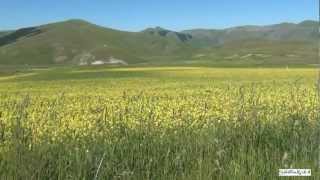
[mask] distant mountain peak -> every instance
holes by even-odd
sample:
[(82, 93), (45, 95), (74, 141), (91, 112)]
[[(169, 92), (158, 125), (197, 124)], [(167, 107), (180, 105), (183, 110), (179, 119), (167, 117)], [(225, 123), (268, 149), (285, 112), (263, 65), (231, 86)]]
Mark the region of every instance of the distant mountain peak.
[(47, 25), (51, 26), (54, 25), (52, 26), (56, 25), (69, 27), (68, 26), (78, 27), (77, 26), (81, 27), (82, 26), (96, 26), (96, 25), (84, 20), (80, 19), (69, 19), (69, 20), (57, 22), (55, 23), (46, 24), (39, 27), (49, 26)]
[(143, 32), (151, 34), (155, 34), (157, 33), (161, 34), (165, 34), (169, 32), (171, 32), (171, 31), (166, 29), (159, 26), (155, 26), (157, 27), (152, 28), (154, 27), (148, 28), (142, 31)]
[(180, 41), (184, 42), (189, 40), (192, 39), (192, 35), (191, 35), (187, 33), (179, 32), (168, 30), (159, 26), (158, 26), (154, 28), (148, 28), (142, 31), (144, 33), (151, 34), (149, 35), (154, 35), (162, 37), (175, 37), (179, 39)]
[(77, 24), (80, 23), (91, 24), (91, 23), (85, 20), (81, 19), (70, 19), (63, 22), (69, 23), (73, 23)]
[(306, 20), (301, 22), (297, 25), (308, 26), (312, 26), (319, 25), (319, 22), (311, 20)]
[(170, 31), (166, 29), (159, 26), (157, 26), (153, 29), (160, 31)]

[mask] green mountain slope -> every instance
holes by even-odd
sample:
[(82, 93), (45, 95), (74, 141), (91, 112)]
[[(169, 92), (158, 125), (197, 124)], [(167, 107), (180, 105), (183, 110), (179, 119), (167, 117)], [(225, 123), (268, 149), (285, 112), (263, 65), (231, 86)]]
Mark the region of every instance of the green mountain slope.
[(193, 45), (197, 45), (205, 47), (212, 46), (218, 46), (228, 42), (246, 40), (253, 40), (260, 39), (264, 40), (283, 41), (317, 41), (318, 37), (318, 30), (319, 24), (315, 21), (304, 21), (298, 24), (288, 23), (283, 23), (274, 25), (266, 26), (243, 26), (231, 28), (220, 30), (211, 30), (201, 29), (187, 30), (182, 32), (192, 35), (194, 38), (191, 40)]
[(231, 64), (268, 64), (273, 65), (308, 64), (318, 64), (318, 43), (319, 39), (318, 26), (318, 22), (314, 21), (304, 21), (298, 24), (285, 23), (267, 26), (244, 26), (231, 28), (220, 30), (211, 30), (199, 29), (184, 31), (183, 32), (192, 35), (193, 39), (189, 42), (193, 47), (202, 48), (204, 49), (199, 51), (193, 57), (194, 62), (195, 61), (203, 59), (208, 59), (212, 62), (216, 63)]
[(34, 27), (20, 29), (13, 32), (0, 32), (0, 65), (45, 65), (60, 64), (67, 65), (110, 64), (160, 64), (183, 63), (232, 64), (317, 64), (318, 23), (314, 21), (304, 21), (298, 24), (289, 23), (285, 23), (267, 26), (245, 26), (216, 30), (197, 29), (178, 32), (172, 31), (158, 27), (146, 29), (140, 32), (127, 32), (98, 26), (82, 20), (71, 20)]
[(0, 38), (3, 36), (5, 36), (9, 34), (10, 33), (12, 32), (10, 31), (0, 31)]
[(18, 30), (4, 37), (0, 38), (0, 64), (28, 64), (32, 65), (63, 64), (88, 64), (94, 62), (98, 62), (112, 63), (112, 60), (121, 64), (132, 64), (136, 63), (147, 62), (150, 57), (174, 55), (182, 55), (190, 48), (189, 45), (173, 36), (167, 37), (150, 35), (145, 32), (141, 32), (137, 33), (120, 31), (102, 27), (80, 20), (71, 20), (69, 21)]

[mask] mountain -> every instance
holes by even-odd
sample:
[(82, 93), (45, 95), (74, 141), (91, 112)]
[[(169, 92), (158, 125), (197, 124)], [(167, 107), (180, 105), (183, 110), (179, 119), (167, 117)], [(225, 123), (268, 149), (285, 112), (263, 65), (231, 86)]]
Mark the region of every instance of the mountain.
[(0, 38), (0, 64), (27, 64), (31, 65), (70, 64), (89, 64), (93, 62), (111, 63), (118, 62), (121, 64), (132, 64), (146, 62), (152, 57), (172, 55), (181, 56), (192, 48), (174, 35), (169, 35), (165, 37), (152, 35), (145, 32), (126, 32), (102, 27), (80, 20), (68, 20), (70, 21), (61, 22), (34, 27), (20, 29)]
[(142, 31), (143, 33), (151, 35), (155, 37), (155, 36), (162, 37), (170, 38), (174, 38), (179, 41), (185, 42), (191, 40), (193, 36), (188, 33), (183, 33), (171, 31), (160, 27), (155, 27), (157, 28), (149, 28), (145, 30)]
[(10, 31), (0, 31), (0, 37), (7, 35), (12, 32)]
[(297, 24), (289, 23), (285, 23), (267, 26), (245, 26), (216, 30), (196, 29), (177, 32), (158, 27), (146, 29), (140, 32), (127, 32), (103, 27), (81, 20), (67, 20), (69, 21), (60, 22), (33, 27), (24, 28), (8, 32), (0, 32), (0, 65), (53, 65), (57, 64), (70, 65), (109, 64), (175, 64), (196, 63), (217, 64), (310, 64), (316, 64), (318, 32), (318, 23), (314, 21), (304, 21)]
[(202, 59), (210, 59), (216, 63), (233, 64), (245, 64), (249, 65), (256, 64), (283, 65), (298, 64), (318, 64), (318, 49), (319, 33), (318, 31), (319, 23), (315, 21), (304, 21), (298, 24), (290, 23), (286, 23), (264, 26), (243, 26), (230, 28), (219, 30), (214, 30), (198, 29), (183, 31), (183, 33), (187, 33), (193, 36), (189, 43), (196, 48), (206, 49), (193, 56), (193, 60)]
[(192, 43), (196, 45), (205, 46), (216, 46), (224, 44), (230, 42), (234, 41), (249, 40), (262, 40), (285, 41), (317, 41), (318, 37), (318, 30), (319, 24), (315, 21), (304, 21), (298, 24), (290, 23), (283, 23), (274, 25), (264, 26), (242, 26), (224, 29), (222, 30), (207, 30), (203, 29), (187, 30), (182, 32), (189, 34), (193, 36)]

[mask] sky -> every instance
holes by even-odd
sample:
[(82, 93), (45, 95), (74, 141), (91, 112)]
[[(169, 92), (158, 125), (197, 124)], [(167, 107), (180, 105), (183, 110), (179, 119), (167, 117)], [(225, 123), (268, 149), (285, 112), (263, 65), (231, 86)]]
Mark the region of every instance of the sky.
[(0, 5), (0, 30), (6, 30), (38, 25), (70, 19), (82, 19), (92, 23), (111, 28), (129, 31), (139, 31), (149, 27), (159, 26), (165, 28), (177, 31), (196, 28), (217, 29), (242, 25), (261, 25), (274, 24), (282, 22), (299, 22), (308, 19), (317, 20), (319, 12), (319, 0), (27, 0), (1, 0)]

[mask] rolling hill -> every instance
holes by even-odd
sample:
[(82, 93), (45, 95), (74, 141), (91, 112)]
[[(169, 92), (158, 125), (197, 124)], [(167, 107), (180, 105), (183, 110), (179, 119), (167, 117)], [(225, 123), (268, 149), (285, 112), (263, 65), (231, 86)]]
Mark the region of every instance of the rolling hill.
[(304, 21), (298, 24), (289, 23), (285, 23), (267, 26), (245, 26), (216, 30), (197, 29), (178, 32), (172, 31), (159, 27), (153, 28), (149, 28), (139, 32), (127, 32), (103, 27), (81, 20), (67, 20), (69, 21), (60, 22), (34, 27), (30, 27), (8, 32), (0, 32), (0, 65), (53, 65), (57, 64), (70, 65), (109, 64), (166, 64), (179, 63), (183, 64), (187, 63), (226, 64), (282, 64), (317, 64), (317, 59), (318, 23), (314, 21)]
[(255, 40), (259, 39), (263, 40), (284, 41), (317, 41), (318, 35), (318, 22), (314, 21), (304, 21), (298, 24), (290, 23), (284, 23), (266, 26), (244, 26), (236, 27), (220, 30), (209, 30), (203, 29), (187, 30), (182, 32), (189, 34), (193, 36), (192, 43), (197, 44), (204, 46), (217, 46), (226, 43), (234, 41), (249, 40)]
[(318, 22), (314, 21), (304, 21), (298, 24), (290, 23), (284, 23), (266, 26), (244, 26), (236, 27), (220, 30), (213, 30), (199, 29), (183, 31), (183, 32), (194, 36), (190, 43), (195, 47), (199, 48), (206, 49), (197, 55), (193, 56), (194, 61), (204, 59), (208, 59), (216, 63), (229, 64), (236, 64), (259, 65), (263, 64), (272, 65), (280, 65), (315, 64), (319, 63), (318, 58), (318, 42), (319, 38), (318, 27)]
[(0, 31), (0, 37), (7, 35), (12, 32), (10, 31)]
[(97, 61), (102, 61), (107, 63), (111, 60), (129, 64), (147, 61), (148, 57), (164, 56), (171, 54), (182, 55), (190, 49), (189, 45), (177, 39), (175, 34), (166, 37), (149, 34), (146, 32), (125, 32), (102, 27), (80, 20), (69, 20), (71, 21), (62, 22), (35, 27), (20, 29), (0, 38), (0, 64), (23, 64), (36, 65), (40, 64), (44, 65), (51, 64), (88, 64)]

